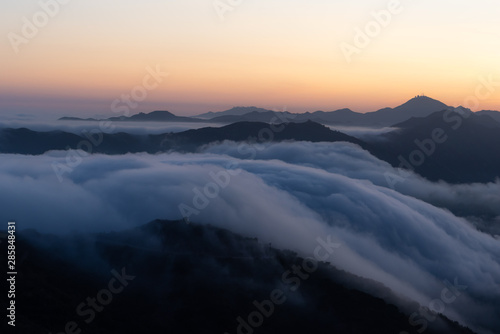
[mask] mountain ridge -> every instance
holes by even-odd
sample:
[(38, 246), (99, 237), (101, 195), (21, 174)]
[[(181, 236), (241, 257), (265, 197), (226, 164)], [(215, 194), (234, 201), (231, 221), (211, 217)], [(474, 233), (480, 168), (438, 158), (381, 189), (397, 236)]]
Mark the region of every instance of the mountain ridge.
[[(303, 122), (310, 120), (318, 123), (330, 125), (372, 127), (376, 128), (387, 127), (414, 117), (424, 117), (436, 112), (453, 108), (441, 102), (426, 96), (417, 96), (394, 108), (386, 107), (373, 112), (361, 113), (345, 108), (332, 111), (325, 111), (319, 110), (314, 112), (292, 113), (285, 111), (277, 111), (256, 107), (235, 107), (221, 112), (210, 112), (191, 117), (183, 116), (178, 116), (168, 111), (158, 110), (147, 113), (142, 112), (131, 116), (118, 116), (102, 119), (70, 117), (66, 116), (58, 119), (65, 121), (109, 121), (124, 122), (128, 121), (147, 122), (155, 122), (218, 123), (227, 124), (246, 121), (255, 122), (278, 123), (290, 121)], [(500, 122), (500, 112), (491, 110), (483, 110), (476, 113), (488, 115)]]
[(445, 181), (451, 183), (495, 182), (500, 176), (500, 156), (495, 153), (500, 145), (500, 124), (487, 115), (479, 115), (463, 109), (439, 111), (424, 117), (417, 117), (392, 125), (398, 129), (381, 135), (384, 140), (369, 142), (380, 149), (373, 154), (397, 167), (411, 169), (432, 181)]
[[(356, 138), (331, 129), (319, 123), (309, 121), (298, 123), (285, 123), (273, 125), (277, 131), (272, 131), (268, 123), (260, 122), (238, 122), (218, 128), (208, 127), (175, 133), (166, 133), (155, 135), (133, 135), (123, 132), (109, 134), (103, 133), (101, 143), (92, 147), (92, 153), (116, 154), (135, 153), (141, 152), (154, 153), (170, 150), (189, 151), (195, 151), (202, 146), (214, 142), (221, 142), (225, 140), (242, 141), (257, 140), (261, 131), (271, 131), (274, 135), (268, 140), (274, 142), (288, 140), (319, 142), (317, 141), (345, 141), (357, 144), (363, 147), (368, 147), (366, 143)], [(0, 152), (39, 155), (51, 150), (60, 150), (77, 149), (80, 142), (87, 141), (87, 137), (61, 131), (36, 132), (25, 128), (15, 129), (0, 129)]]
[(140, 112), (140, 113), (129, 116), (117, 116), (104, 119), (86, 118), (86, 119), (75, 117), (67, 117), (67, 116), (59, 118), (58, 120), (67, 121), (108, 121), (125, 122), (129, 121), (144, 122), (148, 121), (149, 122), (206, 122), (206, 120), (191, 117), (183, 116), (178, 116), (168, 111), (162, 110), (156, 110), (149, 113)]
[[(255, 301), (267, 300), (284, 272), (295, 266), (304, 266), (305, 260), (292, 251), (277, 249), (254, 238), (248, 238), (220, 228), (178, 220), (157, 220), (122, 231), (94, 234), (87, 233), (65, 236), (43, 234), (33, 230), (21, 234), (16, 242), (19, 246), (18, 257), (23, 260), (24, 271), (16, 283), (23, 288), (16, 292), (19, 333), (58, 332), (70, 319), (79, 329), (93, 333), (130, 333), (147, 332), (206, 333), (238, 332), (239, 316), (245, 319), (255, 308)], [(259, 333), (303, 333), (314, 328), (314, 333), (372, 333), (377, 334), (396, 333), (402, 330), (417, 334), (417, 329), (408, 322), (409, 314), (420, 307), (417, 303), (404, 300), (380, 283), (351, 274), (324, 262), (318, 262), (316, 270), (300, 285), (300, 296), (308, 303), (296, 303), (289, 285), (280, 284), (287, 300), (274, 306), (272, 314), (258, 329)], [(115, 295), (116, 300), (105, 309), (106, 316), (96, 316), (94, 321), (84, 323), (84, 318), (75, 317), (75, 307), (108, 285), (114, 271), (122, 274), (120, 295)], [(427, 327), (428, 334), (474, 334), (471, 330), (439, 314)], [(7, 262), (0, 265), (6, 271)], [(37, 298), (41, 294), (47, 298)]]
[(386, 107), (373, 112), (361, 113), (355, 112), (348, 108), (339, 109), (334, 111), (319, 111), (302, 113), (276, 112), (269, 111), (261, 112), (254, 112), (241, 115), (226, 115), (214, 117), (209, 119), (212, 123), (229, 123), (243, 121), (265, 121), (269, 122), (273, 119), (287, 117), (292, 119), (297, 122), (311, 120), (322, 124), (352, 126), (385, 127), (405, 120), (411, 117), (419, 117), (426, 116), (434, 112), (451, 108), (439, 101), (426, 96), (417, 96), (394, 108)]

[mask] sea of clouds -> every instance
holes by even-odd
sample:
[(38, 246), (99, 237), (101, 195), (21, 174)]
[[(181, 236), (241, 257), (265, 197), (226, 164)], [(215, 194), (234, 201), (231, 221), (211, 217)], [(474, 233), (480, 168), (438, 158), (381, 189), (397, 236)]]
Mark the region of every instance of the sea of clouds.
[(122, 230), (157, 219), (174, 219), (187, 218), (193, 222), (221, 227), (246, 236), (255, 237), (276, 247), (293, 250), (310, 257), (319, 237), (332, 236), (332, 240), (342, 244), (331, 262), (341, 269), (381, 282), (400, 295), (426, 305), (440, 296), (446, 281), (456, 281), (467, 287), (455, 302), (445, 307), (444, 314), (485, 334), (500, 326), (497, 313), (500, 308), (500, 241), (490, 234), (478, 231), (471, 222), (453, 213), (459, 212), (466, 216), (480, 217), (482, 213), (491, 217), (500, 217), (500, 183), (459, 185), (431, 182), (411, 173), (391, 187), (387, 181), (387, 175), (400, 173), (355, 145), (344, 143), (278, 143), (256, 149), (250, 145), (226, 142), (206, 147), (197, 154), (166, 153), (157, 155), (131, 154), (116, 156), (90, 155), (60, 182), (53, 169), (53, 162), (66, 163), (67, 152), (53, 151), (40, 156), (0, 154), (0, 185), (1, 221), (15, 220), (19, 229), (34, 228), (41, 232), (59, 233)]

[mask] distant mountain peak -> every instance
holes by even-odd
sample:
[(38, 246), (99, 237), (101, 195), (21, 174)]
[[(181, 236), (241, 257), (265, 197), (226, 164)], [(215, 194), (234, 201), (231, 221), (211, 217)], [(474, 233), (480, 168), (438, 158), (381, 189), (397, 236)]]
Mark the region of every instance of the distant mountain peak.
[(406, 102), (399, 107), (406, 106), (416, 105), (419, 106), (428, 106), (433, 104), (439, 107), (446, 109), (448, 106), (443, 103), (440, 101), (424, 95), (417, 95)]
[(246, 114), (253, 113), (263, 113), (273, 111), (271, 110), (265, 109), (253, 106), (245, 107), (247, 106), (236, 106), (224, 111), (214, 112), (210, 111), (210, 112), (194, 116), (195, 117), (209, 119), (222, 116), (242, 116)]
[(411, 99), (426, 99), (435, 100), (425, 95), (417, 95), (413, 98)]
[(149, 115), (170, 115), (175, 116), (174, 114), (168, 111), (164, 110), (157, 110), (150, 112)]
[(433, 112), (445, 110), (451, 108), (439, 100), (438, 100), (422, 95), (418, 95), (392, 110), (406, 113), (410, 115), (419, 117), (426, 116)]

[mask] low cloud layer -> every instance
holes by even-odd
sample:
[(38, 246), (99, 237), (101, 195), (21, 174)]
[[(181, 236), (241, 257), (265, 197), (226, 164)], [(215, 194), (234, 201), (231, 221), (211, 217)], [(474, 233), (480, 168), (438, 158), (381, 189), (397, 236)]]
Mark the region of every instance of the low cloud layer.
[(480, 224), (486, 230), (500, 235), (500, 179), (494, 183), (482, 184), (450, 184), (443, 182), (431, 182), (417, 174), (409, 171), (401, 171), (380, 160), (353, 144), (343, 143), (316, 143), (302, 142), (291, 145), (287, 143), (274, 143), (264, 148), (255, 146), (230, 142), (226, 142), (208, 146), (204, 148), (204, 152), (229, 155), (241, 159), (251, 158), (259, 160), (270, 160), (277, 159), (292, 164), (311, 167), (325, 170), (329, 172), (346, 176), (350, 178), (369, 181), (376, 185), (396, 190), (401, 193), (417, 198), (438, 207), (445, 208), (462, 217), (468, 217), (470, 221)]
[(392, 131), (396, 130), (396, 128), (388, 127), (374, 128), (370, 127), (350, 126), (327, 125), (330, 129), (342, 132), (351, 136), (364, 140), (376, 140), (379, 135), (388, 133)]
[(192, 129), (197, 129), (207, 127), (219, 127), (225, 125), (218, 123), (202, 123), (192, 122), (194, 123), (174, 122), (112, 122), (110, 125), (106, 124), (102, 130), (100, 127), (99, 122), (93, 121), (35, 121), (27, 119), (9, 120), (0, 120), (0, 129), (5, 128), (27, 128), (31, 130), (45, 132), (58, 130), (81, 135), (83, 130), (90, 131), (96, 130), (101, 131), (105, 131), (108, 133), (115, 133), (124, 132), (137, 135), (156, 134), (160, 134), (174, 132), (174, 133), (186, 131)]
[[(73, 231), (104, 231), (127, 228), (156, 219), (177, 219), (187, 216), (193, 221), (222, 227), (247, 236), (256, 237), (277, 247), (295, 250), (305, 256), (311, 256), (319, 237), (331, 236), (342, 245), (334, 257), (333, 264), (350, 272), (382, 282), (399, 294), (413, 299), (425, 306), (438, 297), (445, 286), (443, 282), (456, 280), (467, 288), (454, 303), (446, 306), (445, 314), (482, 332), (500, 325), (495, 314), (500, 298), (500, 242), (489, 235), (479, 232), (467, 221), (430, 204), (440, 198), (448, 205), (470, 201), (474, 211), (482, 205), (491, 212), (498, 214), (498, 184), (449, 186), (445, 184), (433, 184), (413, 175), (393, 190), (385, 184), (385, 172), (394, 172), (389, 165), (378, 160), (356, 146), (343, 143), (330, 144), (290, 143), (274, 144), (258, 152), (256, 160), (245, 160), (240, 152), (248, 152), (252, 147), (243, 150), (233, 143), (223, 143), (198, 154), (132, 154), (120, 156), (90, 155), (60, 183), (51, 166), (53, 162), (65, 163), (66, 152), (51, 152), (42, 156), (1, 155), (0, 176), (0, 201), (5, 209), (0, 211), (0, 221), (17, 220), (19, 228), (34, 228), (43, 232), (63, 233)], [(484, 192), (483, 198), (474, 198)], [(406, 195), (418, 196), (420, 200)]]

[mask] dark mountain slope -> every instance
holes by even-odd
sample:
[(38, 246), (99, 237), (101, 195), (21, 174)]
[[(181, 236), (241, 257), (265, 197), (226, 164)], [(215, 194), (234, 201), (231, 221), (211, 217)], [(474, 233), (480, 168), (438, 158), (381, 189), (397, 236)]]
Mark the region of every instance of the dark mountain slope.
[(78, 143), (82, 140), (82, 137), (74, 134), (61, 131), (39, 132), (33, 131), (25, 128), (15, 129), (8, 128), (6, 129), (0, 129), (0, 152), (3, 153), (29, 154), (34, 155), (42, 154), (48, 150), (65, 150), (69, 147), (76, 147)]
[(125, 133), (107, 134), (102, 134), (102, 139), (92, 143), (85, 137), (59, 131), (49, 132), (37, 132), (26, 129), (8, 129), (0, 130), (0, 153), (42, 154), (50, 150), (82, 149), (91, 153), (119, 154), (141, 152), (155, 153), (166, 150), (189, 151), (194, 151), (202, 146), (213, 142), (228, 140), (261, 142), (290, 140), (315, 142), (322, 141), (334, 142), (339, 141), (345, 141), (357, 144), (365, 148), (367, 144), (355, 138), (330, 129), (320, 124), (311, 122), (299, 123), (291, 123), (271, 125), (266, 123), (248, 122), (241, 122), (218, 128), (205, 128), (177, 133), (154, 135), (133, 135)]
[(395, 123), (401, 122), (412, 117), (425, 117), (435, 112), (445, 110), (450, 108), (443, 103), (437, 100), (424, 96), (418, 96), (411, 99), (405, 103), (395, 108), (386, 108), (373, 112), (364, 114), (363, 121), (365, 125), (378, 126), (389, 126)]
[[(290, 289), (297, 284), (284, 283), (282, 276), (295, 265), (303, 267), (303, 260), (291, 252), (276, 250), (253, 239), (244, 238), (225, 230), (177, 221), (155, 221), (144, 226), (123, 232), (60, 237), (26, 231), (18, 234), (17, 246), (20, 272), (16, 285), (17, 325), (18, 333), (61, 333), (68, 325), (85, 333), (250, 333), (358, 333), (383, 334), (405, 332), (416, 334), (421, 326), (410, 327), (407, 315), (367, 291), (391, 299), (397, 299), (388, 289), (377, 283), (351, 275), (322, 263), (302, 280), (296, 291)], [(254, 329), (237, 331), (239, 316), (247, 323), (249, 314), (259, 309), (253, 303), (268, 300), (275, 289), (283, 291), (284, 300)], [(428, 323), (427, 334), (456, 333), (473, 333), (440, 315), (435, 321)], [(410, 313), (418, 309), (419, 305), (409, 304)], [(5, 273), (7, 264), (2, 260), (0, 267)], [(105, 297), (112, 288), (121, 290)], [(90, 307), (93, 298), (94, 307)]]
[(451, 110), (434, 113), (424, 118), (413, 118), (409, 120), (395, 125), (399, 130), (384, 134), (385, 141), (374, 142), (373, 145), (384, 151), (379, 157), (389, 162), (395, 166), (402, 166), (407, 169), (411, 169), (431, 180), (442, 180), (453, 183), (490, 182), (500, 176), (500, 124), (487, 116), (467, 112), (463, 115)]
[(484, 110), (477, 112), (477, 114), (482, 115), (487, 115), (494, 119), (498, 122), (500, 122), (500, 111), (492, 110)]
[(283, 123), (283, 121), (294, 121), (297, 115), (286, 112), (262, 111), (254, 111), (241, 115), (226, 115), (215, 117), (210, 119), (210, 122), (219, 123), (224, 123), (247, 122), (254, 122), (277, 123)]
[(216, 117), (225, 116), (239, 116), (253, 112), (273, 112), (270, 110), (252, 106), (250, 107), (234, 107), (228, 110), (217, 112), (209, 112), (194, 116), (196, 118), (208, 119), (212, 119)]
[(207, 143), (226, 140), (237, 141), (263, 142), (292, 140), (290, 141), (300, 141), (321, 142), (319, 141), (333, 142), (342, 141), (354, 143), (364, 147), (369, 146), (360, 140), (337, 131), (334, 131), (320, 124), (309, 121), (302, 123), (291, 123), (272, 125), (266, 123), (252, 122), (239, 122), (219, 128), (204, 128), (196, 130), (190, 130), (180, 133), (166, 135), (163, 142), (165, 149), (179, 148), (183, 150), (191, 151)]
[(130, 152), (147, 152), (154, 153), (159, 151), (158, 146), (152, 148), (147, 136), (132, 135), (126, 133), (106, 134), (102, 134), (102, 139), (95, 144), (89, 141), (88, 138), (74, 134), (60, 131), (42, 132), (38, 132), (23, 128), (19, 129), (0, 129), (0, 153), (9, 153), (35, 155), (39, 155), (51, 150), (57, 150), (80, 149), (90, 153), (124, 154)]

